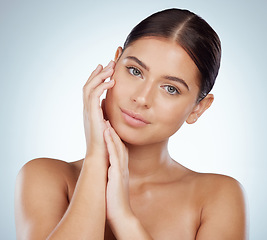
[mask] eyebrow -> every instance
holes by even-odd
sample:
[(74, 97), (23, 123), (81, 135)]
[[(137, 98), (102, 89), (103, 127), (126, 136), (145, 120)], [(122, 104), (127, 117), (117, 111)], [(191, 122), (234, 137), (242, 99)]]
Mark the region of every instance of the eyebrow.
[(184, 85), (187, 89), (189, 92), (189, 87), (183, 79), (177, 77), (171, 76), (164, 76), (164, 78), (172, 81), (178, 82)]
[[(163, 77), (163, 78), (173, 81), (178, 82), (184, 85), (187, 89), (189, 92), (189, 87), (183, 79), (177, 77), (171, 76), (166, 76), (168, 75), (164, 76)], [(149, 71), (149, 67), (147, 65), (137, 58), (133, 56), (128, 56), (124, 59), (130, 59), (134, 61), (146, 70)]]
[(145, 70), (149, 71), (149, 67), (140, 60), (137, 58), (133, 56), (128, 56), (124, 59), (130, 59), (134, 61), (144, 68)]

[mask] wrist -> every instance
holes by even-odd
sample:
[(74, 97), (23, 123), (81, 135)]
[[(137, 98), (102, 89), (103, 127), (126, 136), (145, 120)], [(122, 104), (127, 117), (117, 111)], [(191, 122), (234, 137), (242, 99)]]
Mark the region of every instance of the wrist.
[(126, 239), (133, 240), (137, 239), (148, 240), (152, 240), (151, 236), (145, 229), (142, 225), (140, 221), (134, 214), (131, 214), (126, 217), (121, 219), (115, 223), (111, 224), (110, 225), (113, 232), (117, 240)]
[(120, 232), (120, 233), (124, 231), (126, 232), (131, 229), (128, 228), (135, 227), (137, 224), (138, 226), (139, 219), (137, 219), (135, 215), (131, 212), (125, 212), (120, 214), (118, 213), (116, 217), (116, 218), (107, 219), (111, 227), (113, 232)]
[(85, 153), (85, 158), (94, 158), (103, 159), (107, 159), (108, 156), (107, 151), (105, 148), (101, 148), (101, 147), (94, 145), (96, 146), (93, 146), (87, 147), (86, 154)]
[(84, 159), (82, 167), (82, 171), (87, 173), (90, 176), (94, 176), (98, 178), (104, 178), (106, 182), (107, 180), (107, 176), (108, 166), (105, 162), (100, 160), (99, 156), (86, 156)]
[(107, 169), (109, 165), (109, 162), (106, 154), (102, 152), (101, 152), (93, 151), (95, 152), (90, 152), (86, 153), (86, 155), (83, 162), (83, 166), (88, 167), (97, 167)]

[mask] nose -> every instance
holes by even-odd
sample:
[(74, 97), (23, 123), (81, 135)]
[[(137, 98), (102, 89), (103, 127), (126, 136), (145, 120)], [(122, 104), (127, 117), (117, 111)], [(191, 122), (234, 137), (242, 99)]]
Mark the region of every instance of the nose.
[(136, 103), (137, 106), (142, 108), (146, 108), (149, 109), (152, 105), (155, 93), (154, 87), (152, 83), (148, 81), (142, 83), (138, 86), (136, 86), (136, 88), (134, 92), (131, 97), (131, 100)]

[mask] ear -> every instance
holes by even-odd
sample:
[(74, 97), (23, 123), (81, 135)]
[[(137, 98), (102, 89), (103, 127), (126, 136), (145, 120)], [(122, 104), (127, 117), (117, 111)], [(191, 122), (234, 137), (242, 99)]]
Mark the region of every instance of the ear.
[(115, 55), (114, 61), (117, 62), (119, 59), (123, 51), (122, 47), (118, 47), (116, 52)]
[(214, 95), (212, 94), (208, 94), (205, 98), (200, 101), (194, 108), (193, 110), (188, 117), (186, 121), (188, 124), (192, 124), (196, 122), (201, 115), (209, 108), (214, 100)]

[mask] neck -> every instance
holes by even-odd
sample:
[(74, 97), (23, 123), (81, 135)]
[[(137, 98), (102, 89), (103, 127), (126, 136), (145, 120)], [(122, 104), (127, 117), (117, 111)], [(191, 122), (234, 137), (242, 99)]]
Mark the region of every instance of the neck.
[(147, 145), (140, 146), (132, 145), (126, 143), (129, 153), (129, 168), (130, 178), (147, 178), (154, 177), (158, 174), (162, 173), (165, 169), (166, 171), (168, 167), (172, 162), (172, 160), (169, 155), (167, 147), (168, 141), (158, 143)]

